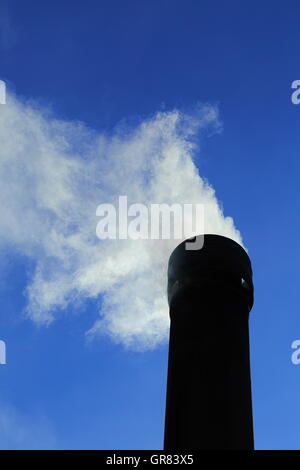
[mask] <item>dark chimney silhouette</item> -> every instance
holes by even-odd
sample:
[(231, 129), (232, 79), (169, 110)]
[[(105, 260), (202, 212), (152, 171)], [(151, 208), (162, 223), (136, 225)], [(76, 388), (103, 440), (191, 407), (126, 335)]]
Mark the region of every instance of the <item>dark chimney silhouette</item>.
[(251, 262), (245, 250), (235, 241), (219, 235), (204, 235), (204, 246), (197, 250), (187, 250), (184, 242), (177, 246), (170, 256), (168, 270), (168, 296), (171, 322), (170, 331), (164, 450), (190, 449), (194, 450), (241, 449), (250, 450), (254, 448), (253, 432), (248, 324), (249, 314), (253, 304), (253, 288)]

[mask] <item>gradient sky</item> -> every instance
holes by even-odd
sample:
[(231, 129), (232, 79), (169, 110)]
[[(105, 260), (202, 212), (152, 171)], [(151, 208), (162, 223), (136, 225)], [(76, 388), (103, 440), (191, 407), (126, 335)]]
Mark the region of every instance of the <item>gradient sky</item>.
[[(203, 136), (196, 162), (201, 174), (214, 188), (227, 216), (231, 216), (242, 235), (253, 264), (255, 289), (255, 304), (251, 314), (251, 354), (255, 439), (256, 449), (300, 449), (300, 367), (291, 363), (291, 343), (300, 337), (299, 306), (299, 189), (300, 107), (291, 103), (291, 83), (300, 77), (299, 2), (246, 1), (132, 0), (38, 1), (0, 0), (0, 79), (5, 80), (9, 90), (21, 99), (37, 99), (41, 106), (50, 106), (59, 120), (82, 121), (91, 128), (109, 134), (119, 122), (134, 124), (160, 111), (177, 109), (187, 112), (198, 103), (208, 103), (218, 108), (223, 131)], [(167, 342), (143, 353), (128, 349), (104, 335), (91, 342), (86, 342), (85, 333), (97, 319), (97, 308), (101, 299), (88, 299), (65, 308), (49, 327), (37, 325), (22, 313), (26, 305), (25, 291), (34, 261), (10, 247), (1, 247), (1, 295), (0, 338), (7, 343), (7, 365), (0, 365), (0, 449), (28, 448), (83, 449), (162, 449), (167, 361)], [(222, 353), (215, 368), (222, 367)]]

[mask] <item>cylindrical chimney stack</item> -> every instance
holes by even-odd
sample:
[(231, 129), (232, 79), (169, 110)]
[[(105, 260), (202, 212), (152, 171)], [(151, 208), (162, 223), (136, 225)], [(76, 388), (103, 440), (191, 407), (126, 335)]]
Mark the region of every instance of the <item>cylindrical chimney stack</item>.
[(251, 262), (245, 250), (235, 241), (219, 235), (204, 235), (204, 243), (202, 248), (197, 250), (186, 249), (186, 242), (180, 243), (170, 256), (168, 271), (168, 296), (171, 322), (170, 333), (164, 448), (166, 450), (189, 449), (193, 450), (232, 449), (254, 449), (253, 433), (248, 321), (253, 302), (253, 288)]

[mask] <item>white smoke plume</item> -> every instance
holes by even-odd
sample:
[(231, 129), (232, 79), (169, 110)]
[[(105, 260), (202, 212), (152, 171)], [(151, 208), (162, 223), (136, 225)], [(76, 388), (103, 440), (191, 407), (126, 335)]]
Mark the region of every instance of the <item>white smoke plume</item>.
[(62, 310), (76, 308), (76, 302), (89, 298), (102, 298), (98, 321), (91, 325), (88, 336), (106, 333), (115, 341), (134, 349), (151, 349), (167, 338), (169, 323), (166, 293), (166, 268), (169, 255), (179, 240), (100, 240), (96, 235), (96, 207), (102, 203), (117, 203), (119, 195), (127, 195), (129, 203), (182, 203), (202, 203), (205, 207), (205, 232), (225, 235), (241, 243), (241, 238), (231, 218), (224, 216), (212, 188), (199, 174), (192, 159), (199, 151), (196, 137), (207, 129), (218, 131), (220, 127), (217, 109), (210, 105), (200, 106), (190, 115), (178, 111), (160, 112), (133, 127), (119, 126), (110, 134), (97, 132), (80, 123), (59, 120), (36, 104), (7, 95), (6, 105), (0, 105), (0, 170), (1, 196), (0, 247), (27, 256), (36, 267), (26, 289), (26, 313), (35, 323), (50, 324)]

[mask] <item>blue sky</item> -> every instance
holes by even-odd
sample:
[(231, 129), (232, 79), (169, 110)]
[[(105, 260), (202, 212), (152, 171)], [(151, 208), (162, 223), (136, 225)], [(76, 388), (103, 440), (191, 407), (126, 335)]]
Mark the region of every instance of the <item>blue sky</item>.
[[(175, 109), (186, 115), (206, 114), (208, 125), (199, 125), (193, 138), (199, 145), (194, 154), (194, 160), (202, 177), (214, 188), (226, 216), (233, 217), (236, 228), (240, 231), (253, 263), (255, 290), (255, 304), (251, 314), (251, 356), (256, 449), (300, 449), (299, 419), (300, 366), (291, 363), (291, 343), (300, 337), (298, 300), (299, 258), (298, 239), (299, 187), (300, 107), (291, 103), (291, 83), (300, 77), (299, 54), (299, 2), (178, 1), (52, 1), (47, 2), (10, 0), (0, 2), (0, 78), (6, 82), (11, 102), (0, 106), (3, 144), (1, 157), (14, 155), (11, 187), (0, 171), (5, 194), (1, 204), (5, 211), (1, 233), (1, 293), (0, 338), (7, 343), (7, 365), (1, 365), (0, 418), (0, 447), (4, 449), (26, 448), (87, 449), (157, 449), (162, 448), (167, 359), (166, 325), (159, 315), (159, 332), (151, 325), (151, 335), (145, 339), (139, 329), (139, 348), (135, 348), (134, 315), (123, 321), (120, 306), (115, 320), (109, 289), (116, 288), (113, 280), (102, 295), (94, 284), (92, 260), (88, 266), (90, 279), (80, 278), (72, 291), (67, 290), (73, 265), (62, 268), (56, 252), (63, 247), (45, 235), (52, 216), (56, 227), (64, 210), (59, 202), (64, 180), (55, 194), (35, 194), (47, 173), (66, 167), (70, 160), (77, 191), (61, 197), (72, 197), (75, 209), (82, 210), (81, 201), (92, 206), (94, 199), (87, 196), (90, 180), (94, 190), (98, 188), (97, 175), (118, 174), (106, 193), (113, 197), (117, 187), (130, 191), (140, 174), (128, 173), (131, 187), (121, 175), (128, 168), (117, 160), (119, 154), (132, 163), (145, 154), (152, 164), (151, 152), (173, 150), (186, 138), (173, 129), (161, 148), (157, 127), (171, 125)], [(84, 179), (77, 178), (86, 151), (97, 149), (98, 135), (104, 135), (101, 164), (89, 162)], [(79, 269), (91, 248), (91, 261), (94, 255), (86, 231), (78, 256), (72, 252), (72, 262)], [(54, 144), (51, 158), (46, 151), (42, 162), (32, 143), (38, 142), (44, 150)], [(99, 311), (106, 311), (108, 321), (98, 333)], [(152, 165), (160, 184), (172, 185), (172, 174), (163, 182), (156, 166)], [(42, 198), (44, 206), (31, 220), (35, 202)], [(90, 341), (85, 334), (94, 326), (97, 332)], [(41, 136), (29, 137), (39, 123)], [(45, 307), (54, 315), (49, 326)], [(52, 278), (57, 263), (61, 277)], [(7, 223), (16, 209), (13, 228)], [(68, 148), (62, 147), (63, 135), (67, 135)], [(134, 131), (146, 122), (146, 131)], [(131, 286), (125, 285), (119, 290), (124, 293)], [(45, 251), (57, 250), (52, 258)], [(30, 230), (38, 240), (30, 241)], [(125, 259), (129, 252), (121, 245)], [(21, 151), (11, 146), (19, 143)], [(149, 294), (144, 300), (150, 306)], [(85, 123), (78, 127), (73, 122)]]

